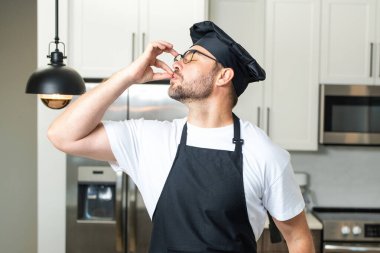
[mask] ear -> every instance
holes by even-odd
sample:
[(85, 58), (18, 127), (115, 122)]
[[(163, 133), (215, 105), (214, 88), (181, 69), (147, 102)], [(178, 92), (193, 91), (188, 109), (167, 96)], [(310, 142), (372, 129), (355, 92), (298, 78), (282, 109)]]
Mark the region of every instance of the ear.
[(227, 84), (232, 80), (234, 76), (234, 72), (232, 68), (222, 68), (219, 72), (218, 77), (217, 75), (216, 85), (219, 86), (223, 86)]

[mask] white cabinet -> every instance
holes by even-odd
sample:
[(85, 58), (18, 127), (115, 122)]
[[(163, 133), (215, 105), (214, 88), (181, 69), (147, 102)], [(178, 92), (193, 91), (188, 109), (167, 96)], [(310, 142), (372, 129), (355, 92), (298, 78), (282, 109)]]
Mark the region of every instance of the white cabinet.
[(69, 23), (69, 42), (68, 40), (69, 50), (68, 61), (72, 67), (78, 71), (84, 77), (98, 77), (102, 78), (107, 77), (132, 61), (134, 55), (136, 36), (138, 29), (138, 0), (110, 0), (106, 1), (100, 0), (70, 0), (69, 5), (68, 19)]
[(265, 127), (270, 137), (281, 146), (289, 150), (317, 150), (318, 122), (319, 46), (320, 32), (320, 0), (266, 0), (266, 22), (265, 67), (267, 74), (267, 78), (265, 82)]
[(318, 94), (319, 46), (320, 4), (318, 0), (210, 0), (210, 19), (214, 21), (248, 50), (264, 68), (267, 74), (267, 79), (263, 82), (249, 84), (248, 88), (239, 98), (238, 104), (233, 111), (242, 118), (250, 121), (265, 130), (274, 142), (289, 150), (317, 150), (318, 120)]
[[(264, 24), (265, 20), (265, 0), (210, 0), (210, 19), (223, 29), (227, 33), (246, 49), (257, 61), (260, 65), (264, 67), (264, 42), (265, 28)], [(255, 124), (261, 126), (263, 121), (262, 117), (264, 117), (262, 111), (264, 99), (263, 86), (265, 82), (256, 82), (248, 85), (247, 89), (245, 91), (239, 98), (238, 103), (234, 109), (234, 111), (238, 116)]]
[[(208, 0), (147, 0), (141, 1), (146, 4), (141, 8), (142, 12), (141, 16), (143, 19), (141, 20), (140, 31), (143, 41), (141, 43), (140, 52), (142, 52), (147, 42), (157, 40), (165, 40), (173, 44), (175, 49), (181, 54), (193, 45), (190, 36), (190, 27), (195, 23), (207, 20), (208, 16)], [(173, 55), (165, 54), (160, 58), (171, 66), (173, 63)]]
[[(84, 77), (97, 77), (101, 78), (108, 77), (113, 73), (127, 65), (142, 53), (147, 43), (154, 40), (165, 40), (174, 44), (175, 49), (181, 51), (191, 46), (189, 31), (190, 26), (194, 23), (205, 20), (207, 16), (207, 0), (186, 0), (181, 1), (169, 0), (110, 0), (106, 1), (98, 0), (69, 0), (69, 65), (74, 68)], [(171, 65), (173, 57), (168, 55), (161, 58)]]
[(321, 83), (344, 84), (380, 84), (380, 4), (378, 0), (323, 0), (322, 9), (321, 60)]

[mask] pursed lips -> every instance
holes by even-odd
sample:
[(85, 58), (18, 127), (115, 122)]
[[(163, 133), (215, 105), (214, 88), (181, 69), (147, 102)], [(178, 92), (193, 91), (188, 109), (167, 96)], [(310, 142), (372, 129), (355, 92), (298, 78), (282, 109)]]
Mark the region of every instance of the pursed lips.
[(175, 72), (174, 72), (172, 76), (171, 80), (182, 79), (182, 76), (179, 74)]

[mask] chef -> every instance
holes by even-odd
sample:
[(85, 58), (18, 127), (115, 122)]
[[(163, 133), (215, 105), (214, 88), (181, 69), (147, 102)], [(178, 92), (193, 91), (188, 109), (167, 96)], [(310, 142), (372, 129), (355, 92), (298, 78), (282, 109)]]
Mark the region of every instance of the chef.
[[(69, 154), (110, 162), (115, 171), (124, 171), (133, 179), (140, 191), (153, 222), (150, 253), (202, 253), (220, 252), (241, 253), (256, 252), (256, 241), (261, 235), (268, 212), (281, 232), (291, 253), (305, 253), (314, 252), (312, 241), (303, 210), (304, 203), (291, 166), (289, 154), (270, 140), (260, 128), (238, 117), (231, 111), (249, 83), (264, 80), (265, 72), (251, 55), (213, 22), (205, 21), (193, 25), (189, 30), (193, 44), (186, 52), (179, 54), (170, 43), (163, 41), (152, 42), (138, 59), (92, 90), (83, 95), (56, 119), (49, 128), (48, 137), (57, 148)], [(132, 84), (170, 78), (169, 96), (186, 105), (189, 110), (187, 117), (170, 122), (139, 119), (126, 120), (122, 122), (100, 121), (109, 106)], [(175, 58), (172, 68), (156, 57), (164, 53), (169, 53)], [(164, 71), (154, 73), (152, 66)]]

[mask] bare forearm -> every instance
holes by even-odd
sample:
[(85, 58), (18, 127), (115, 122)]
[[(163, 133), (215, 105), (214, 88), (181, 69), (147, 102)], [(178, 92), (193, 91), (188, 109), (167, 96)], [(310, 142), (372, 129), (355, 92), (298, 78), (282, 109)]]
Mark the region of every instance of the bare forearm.
[(125, 68), (116, 73), (109, 79), (80, 97), (63, 112), (51, 125), (49, 129), (48, 135), (55, 145), (60, 143), (58, 142), (72, 141), (76, 141), (83, 138), (93, 131), (100, 122), (105, 112), (110, 105), (133, 83), (132, 79), (128, 75), (128, 69)]
[[(59, 149), (67, 153), (103, 160), (115, 160), (104, 129), (100, 124), (102, 117), (107, 109), (128, 87), (134, 83), (144, 83), (148, 81), (170, 78), (173, 73), (169, 66), (156, 57), (165, 52), (169, 53), (175, 56), (179, 54), (173, 49), (172, 44), (162, 41), (157, 41), (149, 44), (143, 54), (136, 60), (127, 67), (116, 73), (109, 79), (82, 96), (70, 106), (53, 122), (48, 131), (48, 136), (52, 143)], [(152, 71), (152, 66), (163, 69), (164, 73), (156, 73)]]
[(301, 237), (297, 238), (296, 238), (287, 242), (289, 253), (315, 253), (315, 250), (312, 238), (310, 234), (307, 234)]
[(307, 223), (306, 216), (303, 210), (301, 213), (291, 219), (283, 221), (280, 221), (274, 218), (275, 223), (281, 232), (285, 239), (290, 253), (315, 253), (315, 248), (314, 248), (312, 236)]

